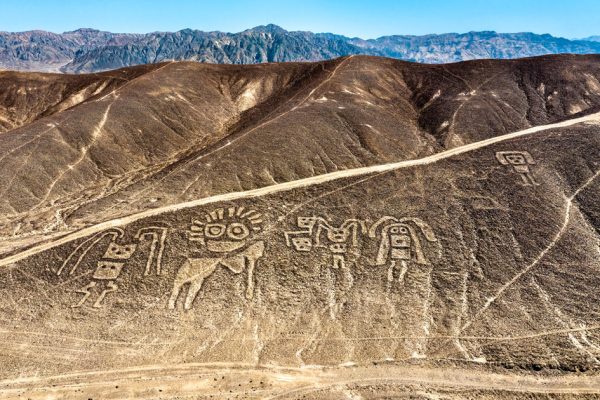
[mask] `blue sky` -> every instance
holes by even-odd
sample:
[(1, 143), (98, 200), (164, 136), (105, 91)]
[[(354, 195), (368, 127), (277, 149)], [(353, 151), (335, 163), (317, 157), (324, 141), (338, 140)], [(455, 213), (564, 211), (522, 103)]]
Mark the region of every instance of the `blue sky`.
[(37, 29), (61, 32), (83, 27), (89, 27), (116, 32), (129, 32), (174, 31), (186, 28), (237, 32), (253, 26), (274, 23), (288, 30), (307, 30), (317, 32), (330, 32), (365, 38), (371, 38), (393, 34), (416, 34), (493, 30), (501, 32), (516, 32), (529, 31), (571, 38), (577, 38), (600, 34), (600, 0), (437, 0), (396, 1), (388, 0), (282, 0), (276, 1), (220, 0), (38, 0), (0, 0), (0, 31), (19, 31)]

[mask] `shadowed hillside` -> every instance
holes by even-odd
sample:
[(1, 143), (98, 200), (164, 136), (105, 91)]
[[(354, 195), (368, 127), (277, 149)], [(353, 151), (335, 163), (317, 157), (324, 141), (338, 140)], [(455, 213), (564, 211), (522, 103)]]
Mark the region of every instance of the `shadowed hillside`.
[(286, 399), (308, 394), (325, 400), (335, 393), (357, 390), (369, 398), (383, 390), (394, 396), (418, 392), (411, 384), (455, 398), (476, 394), (505, 399), (504, 389), (524, 396), (530, 391), (553, 398), (555, 393), (598, 393), (598, 293), (598, 197), (600, 113), (583, 119), (529, 131), (411, 162), (318, 177), (267, 188), (162, 208), (104, 223), (0, 260), (2, 344), (3, 395), (20, 394), (32, 398), (81, 392), (88, 397), (134, 393), (141, 398), (153, 398), (159, 387), (165, 398), (227, 391), (249, 399), (275, 394)]
[(66, 110), (90, 99), (113, 91), (120, 86), (159, 66), (141, 66), (133, 68), (102, 73), (77, 76), (34, 73), (6, 72), (0, 72), (0, 86), (2, 90), (0, 94), (0, 133), (28, 124), (40, 118)]

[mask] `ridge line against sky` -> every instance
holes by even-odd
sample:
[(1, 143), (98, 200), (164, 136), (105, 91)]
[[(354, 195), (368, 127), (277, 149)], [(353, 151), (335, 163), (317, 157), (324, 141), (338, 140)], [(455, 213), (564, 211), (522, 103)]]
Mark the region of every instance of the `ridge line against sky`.
[(417, 35), (413, 34), (394, 34), (386, 35), (370, 38), (358, 36), (351, 36), (329, 31), (313, 31), (298, 29), (288, 29), (273, 23), (250, 27), (236, 31), (205, 30), (196, 28), (183, 28), (172, 31), (158, 30), (143, 32), (112, 31), (84, 26), (65, 31), (51, 31), (43, 29), (31, 29), (20, 31), (9, 31), (0, 29), (0, 33), (18, 34), (28, 32), (47, 32), (55, 34), (66, 34), (86, 30), (111, 33), (112, 34), (135, 35), (150, 35), (154, 33), (163, 33), (167, 34), (180, 32), (181, 31), (190, 30), (205, 33), (220, 33), (234, 35), (268, 26), (268, 25), (275, 26), (289, 33), (305, 32), (318, 35), (328, 35), (330, 34), (343, 36), (349, 39), (368, 40), (375, 40), (393, 36), (414, 37), (434, 36), (455, 35), (466, 35), (470, 33), (474, 33), (478, 34), (488, 32), (504, 35), (512, 35), (527, 34), (531, 33), (537, 35), (551, 35), (552, 37), (566, 39), (570, 41), (586, 40), (599, 35), (591, 35), (585, 38), (571, 38), (545, 33), (540, 33), (528, 31), (514, 32), (502, 32), (491, 30), (487, 30), (456, 32), (448, 32), (430, 33)]
[(418, 35), (478, 31), (549, 33), (554, 36), (575, 39), (600, 34), (597, 18), (600, 13), (600, 0), (547, 1), (521, 0), (430, 0), (411, 1), (401, 0), (318, 0), (286, 1), (264, 0), (260, 1), (240, 0), (199, 1), (187, 0), (3, 0), (0, 6), (0, 31), (18, 32), (38, 29), (58, 33), (75, 30), (83, 27), (118, 33), (146, 33), (158, 31), (173, 32), (188, 28), (204, 31), (240, 32), (253, 27), (273, 23), (291, 31), (329, 32), (346, 36), (368, 39), (392, 35)]

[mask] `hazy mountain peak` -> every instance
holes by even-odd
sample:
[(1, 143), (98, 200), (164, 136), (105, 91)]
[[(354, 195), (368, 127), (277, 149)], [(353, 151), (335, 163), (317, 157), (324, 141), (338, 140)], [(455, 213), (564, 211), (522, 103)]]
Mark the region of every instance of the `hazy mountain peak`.
[(64, 34), (73, 33), (98, 33), (103, 31), (100, 31), (100, 30), (92, 28), (79, 28), (72, 31), (69, 31), (63, 32)]
[(266, 33), (279, 34), (283, 34), (288, 33), (288, 31), (277, 25), (273, 24), (269, 24), (265, 25), (261, 25), (247, 30), (244, 32), (259, 32)]

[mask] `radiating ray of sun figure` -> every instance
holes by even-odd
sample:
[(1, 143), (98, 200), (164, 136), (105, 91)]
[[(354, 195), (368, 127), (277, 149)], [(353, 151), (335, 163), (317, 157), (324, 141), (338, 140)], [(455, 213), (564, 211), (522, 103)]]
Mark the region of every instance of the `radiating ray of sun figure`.
[(240, 241), (245, 239), (249, 236), (251, 232), (256, 233), (261, 231), (263, 221), (262, 214), (255, 210), (251, 209), (247, 210), (242, 206), (238, 207), (219, 208), (203, 215), (205, 220), (193, 220), (188, 235), (189, 241), (196, 241), (204, 244), (206, 240), (233, 240)]

